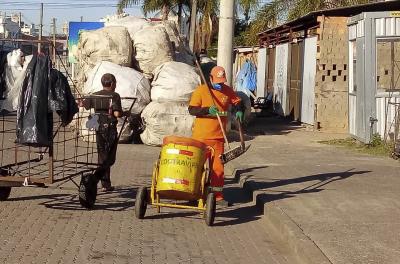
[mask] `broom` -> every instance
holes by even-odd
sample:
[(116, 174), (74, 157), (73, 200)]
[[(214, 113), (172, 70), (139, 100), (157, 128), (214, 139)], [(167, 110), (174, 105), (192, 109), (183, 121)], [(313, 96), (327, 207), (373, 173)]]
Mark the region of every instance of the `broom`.
[[(224, 164), (240, 156), (246, 152), (249, 149), (250, 145), (246, 146), (244, 140), (243, 131), (240, 120), (237, 120), (238, 124), (240, 139), (241, 143), (240, 146), (236, 147), (232, 149), (227, 138), (227, 136), (219, 114), (217, 113), (216, 115), (223, 135), (226, 145), (227, 143), (228, 150), (222, 154), (221, 154), (219, 158), (221, 159), (222, 164)], [(215, 106), (216, 104), (212, 95), (211, 90), (209, 83), (206, 79), (197, 58), (195, 58), (195, 62), (197, 67), (199, 70), (201, 78), (204, 84), (206, 84), (208, 88), (208, 92)]]

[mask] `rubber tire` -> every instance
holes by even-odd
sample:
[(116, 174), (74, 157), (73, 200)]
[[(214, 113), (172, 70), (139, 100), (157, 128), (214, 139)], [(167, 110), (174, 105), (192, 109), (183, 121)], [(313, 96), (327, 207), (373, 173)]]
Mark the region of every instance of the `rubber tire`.
[(147, 207), (148, 192), (146, 187), (140, 187), (138, 190), (136, 197), (135, 204), (135, 215), (137, 219), (143, 219), (145, 215)]
[(0, 187), (0, 201), (4, 201), (8, 199), (10, 195), (11, 191), (11, 187)]
[(206, 205), (206, 209), (204, 215), (205, 221), (207, 225), (208, 226), (212, 226), (214, 223), (216, 212), (216, 198), (215, 193), (209, 193), (207, 196)]
[(98, 181), (94, 175), (92, 174), (88, 174), (82, 176), (79, 189), (79, 201), (82, 207), (86, 208), (87, 209), (91, 209), (94, 207), (96, 199), (97, 193), (97, 185)]

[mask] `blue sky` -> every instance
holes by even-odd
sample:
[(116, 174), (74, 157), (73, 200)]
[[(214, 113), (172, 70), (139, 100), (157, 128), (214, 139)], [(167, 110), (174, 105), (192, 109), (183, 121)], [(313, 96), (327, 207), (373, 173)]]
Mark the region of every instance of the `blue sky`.
[[(53, 17), (57, 18), (57, 26), (60, 31), (62, 24), (66, 21), (80, 21), (80, 17), (83, 16), (83, 21), (97, 21), (102, 17), (116, 13), (116, 8), (117, 0), (0, 0), (0, 11), (10, 13), (21, 12), (23, 16), (23, 22), (39, 24), (40, 8), (40, 3), (44, 3), (44, 25), (43, 30), (46, 35), (50, 32), (50, 25)], [(140, 7), (136, 5), (136, 7), (126, 9), (126, 12), (138, 16), (143, 16)]]

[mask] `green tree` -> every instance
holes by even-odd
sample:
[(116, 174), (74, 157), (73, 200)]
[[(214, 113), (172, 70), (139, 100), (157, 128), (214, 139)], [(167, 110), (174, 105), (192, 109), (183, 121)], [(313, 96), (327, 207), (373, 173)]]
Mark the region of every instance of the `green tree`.
[(178, 17), (180, 18), (182, 13), (182, 9), (184, 5), (188, 5), (189, 1), (190, 0), (119, 0), (118, 5), (118, 13), (122, 13), (123, 9), (134, 5), (142, 5), (142, 9), (145, 15), (145, 16), (149, 13), (160, 11), (162, 11), (162, 19), (164, 20), (168, 20), (168, 16), (172, 8), (176, 6), (178, 7)]
[(248, 24), (250, 20), (251, 16), (252, 13), (256, 12), (259, 6), (259, 1), (257, 0), (240, 0), (238, 4), (239, 11), (243, 14), (245, 23)]
[(258, 38), (257, 34), (263, 31), (288, 21), (296, 19), (314, 11), (348, 6), (376, 2), (380, 0), (272, 0), (261, 7), (257, 13), (255, 18), (251, 23), (248, 29), (241, 34), (240, 40), (243, 41), (241, 45), (258, 45)]

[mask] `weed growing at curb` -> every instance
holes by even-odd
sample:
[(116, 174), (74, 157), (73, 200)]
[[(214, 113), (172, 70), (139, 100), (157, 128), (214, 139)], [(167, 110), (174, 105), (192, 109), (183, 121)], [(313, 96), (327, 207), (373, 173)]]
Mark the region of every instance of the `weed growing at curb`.
[(393, 152), (394, 148), (394, 142), (384, 142), (381, 138), (379, 134), (374, 134), (370, 144), (365, 144), (353, 138), (340, 139), (336, 139), (324, 141), (319, 141), (319, 143), (324, 144), (343, 147), (351, 150), (366, 154), (377, 156), (391, 156)]

